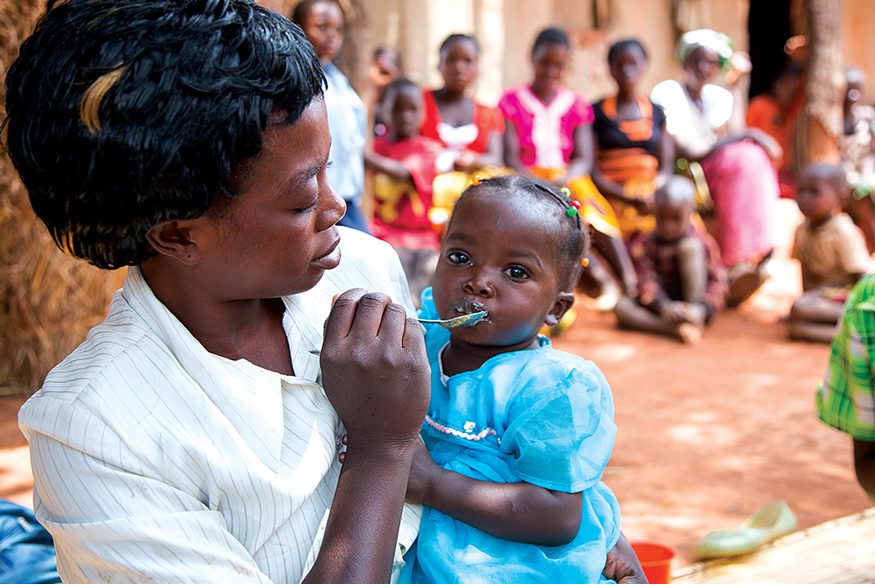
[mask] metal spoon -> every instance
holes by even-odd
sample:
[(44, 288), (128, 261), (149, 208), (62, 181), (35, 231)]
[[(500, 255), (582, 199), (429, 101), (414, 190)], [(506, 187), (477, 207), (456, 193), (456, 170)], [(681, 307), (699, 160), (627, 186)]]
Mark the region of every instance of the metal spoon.
[(428, 324), (437, 324), (448, 329), (452, 329), (473, 326), (479, 322), (488, 315), (488, 311), (484, 310), (447, 319), (417, 319), (419, 323)]
[[(468, 314), (465, 314), (455, 317), (447, 319), (424, 319), (418, 318), (417, 321), (424, 324), (437, 324), (447, 329), (451, 329), (474, 326), (488, 315), (488, 311), (480, 311)], [(310, 351), (310, 353), (317, 356), (321, 354), (321, 350), (315, 349)]]

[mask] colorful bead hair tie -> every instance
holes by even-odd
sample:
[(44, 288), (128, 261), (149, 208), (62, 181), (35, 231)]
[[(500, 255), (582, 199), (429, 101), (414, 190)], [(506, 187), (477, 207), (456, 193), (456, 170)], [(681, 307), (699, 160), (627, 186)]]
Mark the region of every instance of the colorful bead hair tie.
[(565, 211), (568, 217), (572, 218), (579, 214), (580, 206), (580, 202), (575, 200), (571, 201)]
[(585, 268), (589, 266), (590, 265), (590, 261), (588, 257), (585, 257), (581, 259), (581, 266)]
[(474, 174), (471, 179), (471, 184), (475, 186), (479, 186), (481, 183), (483, 179), (482, 178), (479, 174)]

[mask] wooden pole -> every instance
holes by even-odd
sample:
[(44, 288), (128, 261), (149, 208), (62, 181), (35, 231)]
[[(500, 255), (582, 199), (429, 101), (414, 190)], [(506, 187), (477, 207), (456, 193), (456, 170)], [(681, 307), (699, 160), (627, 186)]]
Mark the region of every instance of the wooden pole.
[(810, 61), (806, 92), (806, 121), (803, 127), (805, 134), (805, 148), (800, 153), (803, 165), (813, 162), (839, 162), (840, 156), (837, 138), (842, 131), (841, 106), (843, 83), (843, 62), (841, 40), (841, 0), (807, 0), (807, 11), (809, 30)]

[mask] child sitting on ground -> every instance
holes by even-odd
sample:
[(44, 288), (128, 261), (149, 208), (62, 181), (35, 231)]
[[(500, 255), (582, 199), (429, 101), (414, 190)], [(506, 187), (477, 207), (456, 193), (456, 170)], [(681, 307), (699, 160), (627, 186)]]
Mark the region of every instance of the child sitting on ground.
[(440, 143), (420, 134), (423, 117), (423, 100), (421, 90), (411, 81), (405, 78), (397, 78), (386, 86), (382, 107), (389, 131), (387, 135), (376, 138), (371, 152), (366, 152), (365, 164), (374, 174), (374, 215), (372, 225), (373, 234), (389, 243), (396, 249), (407, 277), (412, 295), (415, 299), (430, 282), (439, 249), (439, 238), (428, 217), (428, 213), (432, 206), (433, 182), (437, 172), (437, 160), (444, 148)]
[(673, 176), (655, 194), (655, 208), (656, 228), (653, 233), (636, 235), (629, 243), (629, 251), (638, 279), (638, 298), (624, 297), (618, 304), (615, 311), (620, 327), (675, 337), (689, 345), (701, 340), (703, 329), (724, 306), (727, 289), (726, 273), (720, 261), (717, 245), (710, 236), (691, 222), (695, 198), (695, 185), (685, 177)]
[(552, 184), (520, 176), (505, 176), (477, 181), (461, 195), (447, 228), (432, 288), (423, 292), (421, 318), (444, 318), (485, 310), (489, 316), (474, 326), (449, 330), (431, 324), (426, 331), (426, 348), (432, 371), (431, 400), (422, 433), (425, 445), (415, 456), (408, 487), (408, 502), (426, 505), (418, 538), (400, 582), (599, 582), (603, 571), (612, 578), (605, 557), (620, 538), (620, 513), (616, 498), (600, 480), (611, 454), (616, 432), (611, 391), (603, 375), (591, 361), (553, 349), (548, 339), (537, 334), (542, 325), (555, 326), (574, 301), (573, 293), (587, 246), (586, 228), (570, 199)]
[(828, 343), (832, 340), (848, 291), (869, 269), (870, 260), (863, 235), (842, 208), (850, 191), (844, 171), (840, 166), (825, 164), (814, 164), (804, 170), (797, 183), (797, 202), (805, 220), (796, 230), (792, 257), (799, 260), (801, 265), (803, 294), (793, 304), (790, 315), (790, 337), (794, 339)]

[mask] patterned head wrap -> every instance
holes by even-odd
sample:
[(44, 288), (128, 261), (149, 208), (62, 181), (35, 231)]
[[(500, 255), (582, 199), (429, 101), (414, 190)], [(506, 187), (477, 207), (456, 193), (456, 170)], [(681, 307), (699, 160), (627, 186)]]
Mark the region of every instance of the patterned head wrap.
[(726, 70), (729, 66), (729, 60), (733, 53), (732, 42), (728, 36), (710, 29), (700, 29), (685, 33), (680, 39), (676, 48), (676, 57), (679, 63), (684, 65), (694, 50), (701, 48), (706, 48), (712, 50), (717, 54), (720, 67)]

